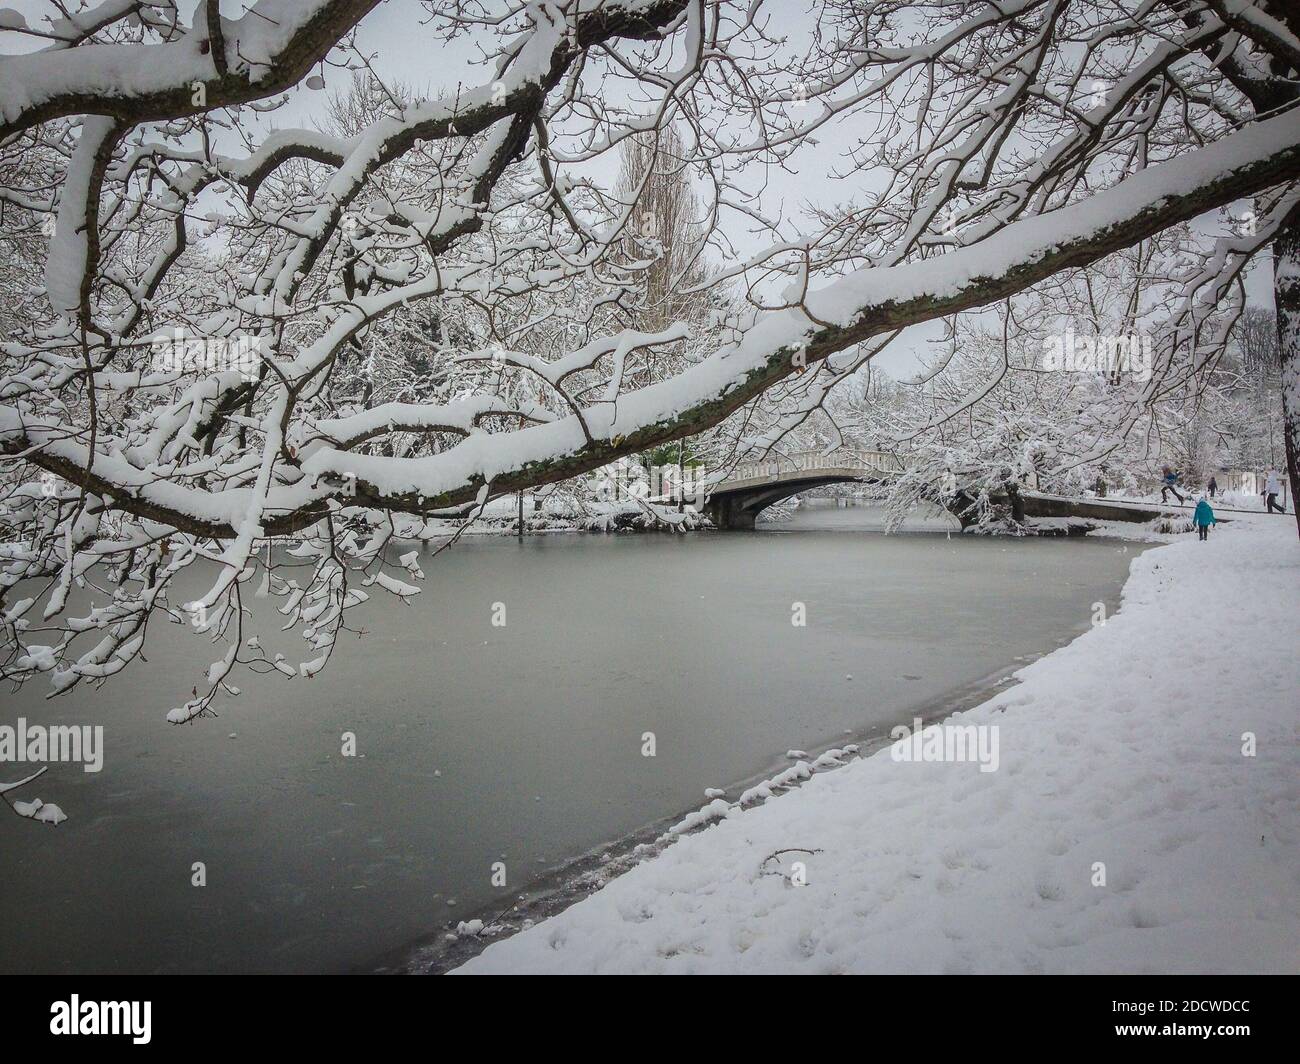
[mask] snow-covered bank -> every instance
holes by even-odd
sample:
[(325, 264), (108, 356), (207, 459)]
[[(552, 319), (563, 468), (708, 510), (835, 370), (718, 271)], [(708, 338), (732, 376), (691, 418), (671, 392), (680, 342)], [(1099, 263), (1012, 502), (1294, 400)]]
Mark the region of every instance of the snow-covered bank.
[[(1295, 646), (1300, 597), (1300, 556), (1291, 522), (1260, 517), (1217, 529), (1204, 544), (1189, 536), (1136, 558), (1118, 615), (1018, 674), (1021, 684), (961, 716), (961, 724), (997, 726), (997, 770), (973, 763), (899, 761), (889, 749), (809, 779), (799, 790), (743, 811), (734, 805), (719, 822), (683, 839), (564, 912), (486, 950), (460, 972), (633, 972), (1294, 971), (1300, 968), (1300, 766), (1296, 730), (1300, 675)], [(796, 860), (805, 869), (806, 885), (792, 883)]]

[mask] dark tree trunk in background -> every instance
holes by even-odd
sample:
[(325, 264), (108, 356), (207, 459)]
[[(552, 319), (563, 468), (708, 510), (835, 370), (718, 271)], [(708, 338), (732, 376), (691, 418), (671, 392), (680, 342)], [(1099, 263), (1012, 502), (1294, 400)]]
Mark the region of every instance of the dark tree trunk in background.
[(1023, 498), (1020, 493), (1020, 485), (1013, 481), (1007, 481), (1005, 486), (1011, 509), (1012, 519), (1018, 524), (1024, 525), (1026, 517)]
[(1280, 354), (1284, 441), (1292, 505), (1300, 534), (1300, 209), (1292, 210), (1274, 242), (1274, 287)]
[(684, 513), (685, 498), (684, 475), (684, 440), (678, 440), (678, 450), (677, 454), (678, 462), (678, 472), (679, 476), (678, 489), (679, 502), (678, 503), (678, 513)]

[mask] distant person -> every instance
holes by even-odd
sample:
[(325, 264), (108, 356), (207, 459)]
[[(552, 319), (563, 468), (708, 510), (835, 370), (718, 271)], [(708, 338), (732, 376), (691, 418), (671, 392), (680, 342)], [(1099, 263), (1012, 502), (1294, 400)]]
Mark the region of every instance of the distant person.
[(1215, 497), (1218, 487), (1216, 478), (1212, 475), (1208, 482), (1207, 486), (1209, 498), (1213, 499)]
[(1266, 506), (1266, 512), (1286, 513), (1285, 508), (1277, 503), (1277, 499), (1282, 489), (1278, 472), (1271, 468), (1266, 475), (1266, 481), (1264, 491)]
[(1205, 541), (1208, 536), (1209, 527), (1217, 522), (1214, 512), (1210, 504), (1203, 495), (1197, 503), (1193, 517), (1193, 522), (1197, 529), (1200, 541)]
[(1161, 494), (1162, 502), (1167, 502), (1168, 493), (1172, 492), (1180, 503), (1185, 503), (1185, 497), (1180, 494), (1177, 488), (1178, 474), (1167, 465), (1162, 467), (1162, 483)]

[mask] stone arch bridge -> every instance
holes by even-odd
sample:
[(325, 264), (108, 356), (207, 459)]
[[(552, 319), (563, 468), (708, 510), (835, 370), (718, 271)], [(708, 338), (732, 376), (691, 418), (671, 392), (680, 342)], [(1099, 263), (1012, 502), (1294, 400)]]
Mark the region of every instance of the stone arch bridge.
[[(758, 514), (766, 507), (801, 492), (829, 484), (851, 482), (874, 483), (888, 480), (904, 471), (903, 461), (888, 452), (841, 448), (829, 454), (811, 450), (770, 457), (762, 461), (738, 465), (729, 476), (709, 489), (702, 507), (719, 530), (752, 530)], [(1183, 513), (1183, 508), (1120, 500), (1066, 498), (1022, 489), (1014, 503), (1018, 516), (1087, 519), (1106, 521), (1146, 522)], [(965, 526), (964, 507), (954, 504), (951, 508)]]
[(894, 456), (885, 452), (841, 449), (829, 454), (819, 451), (806, 451), (771, 457), (762, 461), (736, 466), (728, 479), (713, 486), (707, 495), (705, 510), (717, 528), (723, 530), (753, 529), (757, 515), (766, 507), (798, 493), (829, 484), (849, 482), (879, 482), (902, 472), (904, 465)]

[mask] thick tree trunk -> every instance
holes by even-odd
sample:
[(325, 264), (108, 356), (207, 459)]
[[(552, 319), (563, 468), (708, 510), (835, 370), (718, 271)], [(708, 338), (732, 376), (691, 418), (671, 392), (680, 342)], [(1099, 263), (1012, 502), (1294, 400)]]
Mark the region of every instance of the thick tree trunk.
[(1280, 352), (1283, 419), (1283, 432), (1292, 507), (1295, 511), (1298, 533), (1300, 533), (1300, 410), (1300, 210), (1294, 210), (1289, 216), (1274, 243), (1275, 298)]

